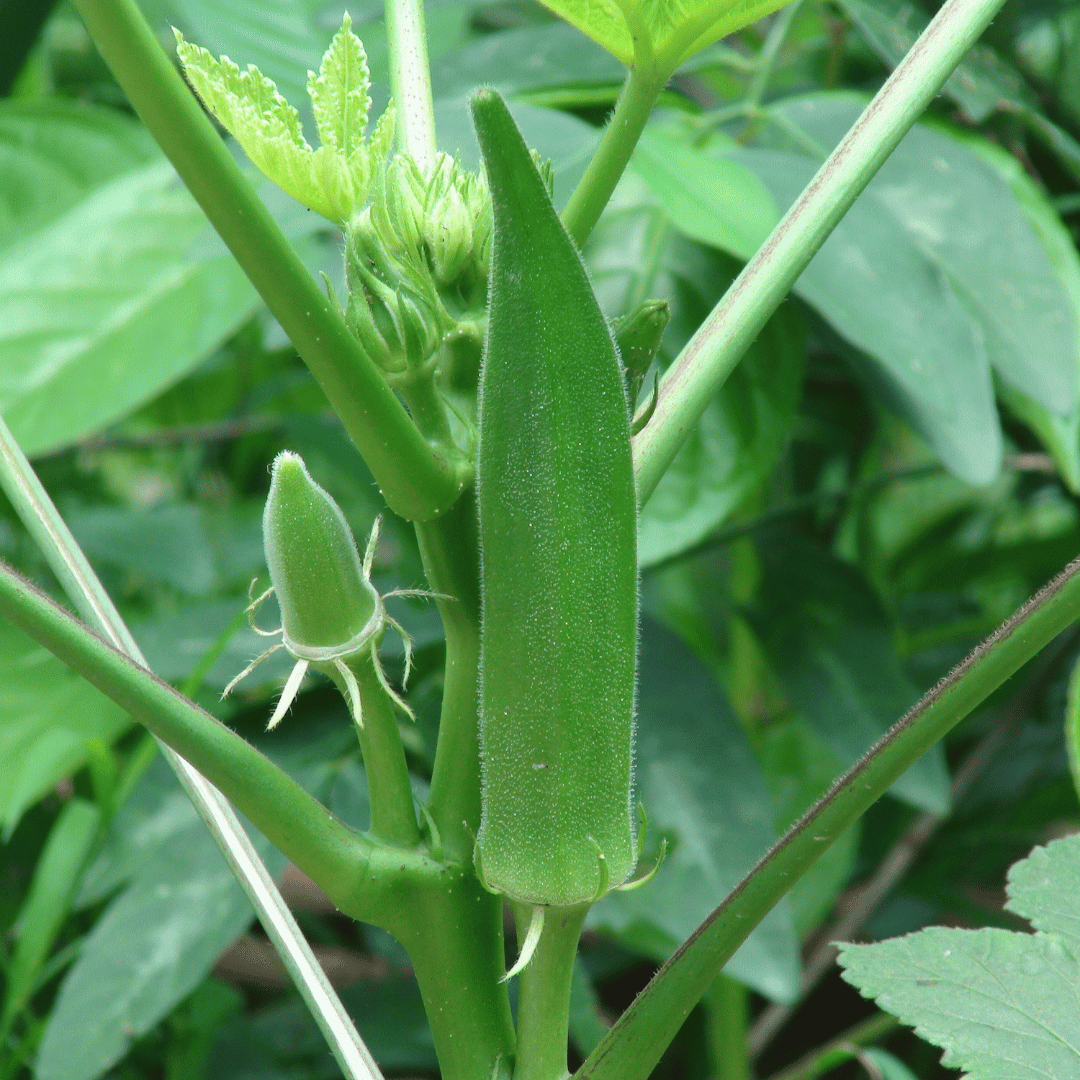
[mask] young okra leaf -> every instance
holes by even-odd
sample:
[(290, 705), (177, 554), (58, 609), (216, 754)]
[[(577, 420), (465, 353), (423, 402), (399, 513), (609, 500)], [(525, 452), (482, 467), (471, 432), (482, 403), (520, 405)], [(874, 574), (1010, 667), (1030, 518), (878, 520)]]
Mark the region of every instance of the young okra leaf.
[(591, 901), (631, 875), (636, 855), (631, 793), (637, 605), (636, 506), (629, 437), (629, 416), (617, 351), (579, 256), (552, 207), (548, 191), (506, 107), (494, 91), (481, 91), (471, 104), (494, 203), (494, 238), (488, 335), (481, 379), (478, 482), (483, 597), (480, 732), (483, 761), (482, 817), (478, 841), (481, 873), (489, 887), (536, 905), (572, 905)]
[(244, 72), (226, 56), (216, 59), (205, 49), (189, 43), (176, 31), (178, 53), (188, 79), (208, 109), (237, 140), (255, 165), (271, 180), (296, 199), (341, 226), (366, 203), (379, 172), (389, 154), (394, 132), (394, 110), (389, 107), (376, 124), (369, 140), (365, 137), (370, 107), (370, 76), (362, 43), (351, 30), (351, 21), (347, 13), (322, 61), (319, 73), (309, 72), (308, 89), (322, 145), (314, 150), (305, 139), (297, 110), (279, 93), (275, 83), (251, 64)]
[(1037, 849), (1010, 869), (1007, 908), (1027, 918), (1037, 930), (1033, 935), (992, 928), (970, 930), (931, 928), (909, 936), (870, 945), (843, 945), (840, 957), (845, 979), (917, 1031), (921, 1037), (945, 1049), (942, 1064), (961, 1069), (973, 1080), (1034, 1080), (1038, 1077), (1080, 1078), (1080, 1011), (1077, 1007), (1076, 988), (1080, 983), (1080, 902), (1075, 884), (1080, 876), (1080, 836), (1072, 836)]
[(784, 0), (664, 0), (543, 0), (546, 6), (587, 35), (629, 67), (643, 67), (667, 76), (682, 62), (705, 47), (784, 6)]

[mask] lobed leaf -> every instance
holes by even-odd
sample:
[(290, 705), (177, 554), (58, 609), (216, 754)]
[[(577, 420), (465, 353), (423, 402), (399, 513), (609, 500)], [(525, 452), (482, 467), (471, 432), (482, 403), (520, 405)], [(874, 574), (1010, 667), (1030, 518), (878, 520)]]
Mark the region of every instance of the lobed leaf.
[(252, 64), (244, 71), (225, 55), (216, 60), (208, 50), (185, 40), (176, 30), (177, 51), (188, 78), (204, 104), (234, 137), (261, 172), (294, 198), (342, 227), (367, 201), (381, 167), (389, 153), (393, 137), (394, 114), (391, 106), (379, 119), (369, 141), (364, 140), (370, 108), (370, 76), (363, 46), (352, 30), (348, 14), (322, 60), (319, 74), (309, 73), (308, 88), (322, 143), (316, 150), (306, 141), (297, 109), (286, 101), (273, 81)]
[(1031, 920), (1038, 932), (1027, 934), (992, 928), (973, 930), (932, 928), (901, 938), (869, 945), (842, 945), (840, 957), (844, 978), (943, 1050), (942, 1064), (963, 1070), (971, 1080), (1076, 1080), (1080, 1075), (1080, 908), (1076, 887), (1080, 871), (1080, 837), (1073, 836), (1034, 850), (1028, 858), (1014, 865), (1009, 875), (1007, 907)]
[(784, 0), (686, 0), (544, 0), (545, 5), (617, 57), (626, 66), (647, 67), (667, 76), (686, 59), (718, 40), (784, 6)]

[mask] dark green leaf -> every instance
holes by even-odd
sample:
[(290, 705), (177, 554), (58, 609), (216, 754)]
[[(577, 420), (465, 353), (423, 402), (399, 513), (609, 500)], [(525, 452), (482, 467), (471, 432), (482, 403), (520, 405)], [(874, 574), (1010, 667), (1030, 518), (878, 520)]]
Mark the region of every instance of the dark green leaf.
[[(837, 560), (809, 542), (771, 535), (758, 546), (763, 567), (760, 601), (752, 616), (758, 635), (797, 712), (804, 717), (846, 767), (856, 762), (917, 699), (918, 691), (905, 674), (892, 643), (890, 629), (877, 602), (857, 570)], [(950, 799), (948, 774), (940, 747), (935, 747), (892, 786), (893, 793), (918, 807), (942, 814), (948, 809)]]
[[(653, 836), (667, 836), (673, 842), (666, 860), (654, 880), (635, 891), (611, 894), (590, 913), (590, 923), (658, 960), (665, 960), (750, 869), (775, 838), (773, 808), (761, 769), (735, 716), (712, 676), (683, 641), (648, 619), (643, 629), (638, 710), (638, 796), (645, 808)], [(786, 901), (777, 906), (747, 940), (727, 966), (728, 973), (773, 1000), (792, 1000), (798, 991), (799, 961), (790, 908)]]

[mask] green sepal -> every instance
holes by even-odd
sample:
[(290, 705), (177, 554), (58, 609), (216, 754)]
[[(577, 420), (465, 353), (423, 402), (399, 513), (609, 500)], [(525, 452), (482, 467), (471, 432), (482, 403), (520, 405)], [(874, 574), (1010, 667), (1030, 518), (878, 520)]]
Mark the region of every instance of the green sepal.
[(300, 646), (303, 650), (336, 648), (357, 639), (365, 630), (379, 608), (379, 598), (364, 573), (353, 535), (338, 505), (327, 492), (312, 479), (299, 455), (286, 451), (278, 455), (273, 465), (271, 485), (264, 512), (263, 526), (266, 561), (281, 612), (286, 644)]
[(635, 861), (632, 779), (634, 684), (637, 629), (636, 508), (626, 397), (616, 348), (575, 246), (558, 220), (543, 179), (500, 97), (482, 90), (471, 103), (495, 211), (486, 359), (481, 374), (478, 486), (483, 596), (480, 726), (482, 761), (482, 814), (478, 845), (485, 884), (523, 902), (547, 905), (591, 903), (601, 886), (616, 886), (630, 877)]
[(653, 300), (643, 301), (634, 311), (613, 320), (612, 330), (623, 365), (630, 407), (634, 408), (647, 372), (658, 352), (670, 318), (670, 305), (668, 300)]

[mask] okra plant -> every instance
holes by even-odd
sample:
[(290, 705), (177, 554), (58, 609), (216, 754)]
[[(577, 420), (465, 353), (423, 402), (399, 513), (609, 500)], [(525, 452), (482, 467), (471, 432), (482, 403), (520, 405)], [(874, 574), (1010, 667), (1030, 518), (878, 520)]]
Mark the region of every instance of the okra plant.
[[(183, 905), (184, 859), (140, 879), (139, 828), (172, 828), (155, 815), (169, 784), (152, 743), (124, 733), (133, 717), (169, 756), (347, 1077), (414, 1064), (377, 1045), (373, 1056), (274, 884), (285, 857), (344, 920), (365, 925), (390, 962), (413, 975), (444, 1080), (645, 1080), (703, 1001), (710, 1071), (742, 1080), (836, 954), (823, 936), (799, 976), (799, 935), (810, 940), (854, 868), (859, 818), (867, 813), (897, 844), (860, 894), (880, 901), (1007, 733), (994, 727), (950, 780), (940, 743), (971, 714), (1026, 709), (1063, 658), (1080, 611), (1080, 256), (1045, 191), (991, 139), (939, 122), (916, 124), (943, 91), (970, 126), (998, 113), (1062, 174), (1080, 179), (1080, 144), (1036, 106), (1005, 60), (969, 53), (1003, 0), (947, 0), (931, 20), (881, 1), (841, 0), (843, 16), (895, 68), (872, 99), (848, 93), (768, 98), (783, 50), (812, 35), (809, 0), (545, 0), (554, 39), (624, 80), (616, 94), (591, 98), (589, 69), (547, 101), (599, 119), (603, 128), (474, 86), (448, 140), (438, 126), (421, 0), (387, 0), (384, 30), (341, 12), (317, 69), (285, 86), (290, 67), (270, 50), (225, 56), (199, 16), (162, 41), (133, 0), (73, 0), (88, 34), (144, 127), (98, 124), (134, 160), (150, 162), (111, 198), (173, 201), (195, 224), (175, 278), (200, 260), (221, 271), (197, 282), (225, 328), (183, 327), (194, 360), (249, 321), (256, 293), (315, 381), (304, 385), (334, 420), (258, 461), (270, 470), (247, 604), (228, 586), (231, 610), (195, 664), (168, 669), (173, 653), (142, 654), (79, 544), (115, 559), (92, 514), (72, 503), (70, 529), (1, 421), (0, 481), (55, 578), (24, 553), (21, 568), (0, 565), (0, 613), (80, 678), (52, 671), (87, 708), (120, 710), (65, 751), (63, 798), (32, 880), (18, 887), (0, 1007), (0, 1079), (95, 1080), (168, 1013), (167, 1076), (202, 1080), (212, 1043), (182, 1034), (214, 1032), (240, 1003), (203, 979), (224, 946), (245, 929), (251, 907), (220, 902), (205, 950), (173, 979), (145, 983), (114, 1008), (97, 973), (124, 937), (123, 902)], [(1076, 843), (1055, 840), (1012, 869), (1009, 909), (1032, 921), (1034, 937), (1005, 929), (932, 929), (899, 941), (841, 946), (843, 977), (946, 1052), (945, 1061), (984, 1078), (1078, 1075)], [(804, 356), (844, 356), (889, 407), (876, 405), (862, 473), (831, 475), (828, 461), (808, 502), (793, 475), (769, 481), (794, 425)], [(948, 589), (949, 564), (933, 573), (915, 550), (948, 540), (955, 574), (980, 542), (1004, 565), (1011, 535), (1050, 582), (962, 661), (941, 644), (970, 643), (1011, 605), (1027, 577), (980, 579), (936, 638), (901, 601)], [(598, 1015), (581, 946), (598, 940), (657, 966), (618, 1017)], [(120, 386), (114, 413), (51, 436), (48, 398), (29, 391), (5, 410), (33, 453), (72, 441), (148, 401), (152, 390)], [(816, 1076), (855, 1057), (872, 1075), (910, 1075), (883, 1049), (864, 1049), (895, 1022), (884, 1012), (784, 1075)], [(848, 506), (813, 545), (794, 539), (782, 522), (832, 501)], [(0, 110), (0, 150), (20, 140), (46, 159), (71, 133), (38, 140)], [(821, 7), (825, 67), (843, 61), (848, 23)], [(10, 281), (30, 281), (46, 264), (6, 269), (0, 247), (0, 312), (18, 314)], [(113, 1018), (86, 1054), (75, 1053), (85, 1001)], [(554, 114), (579, 133), (578, 169), (544, 131)], [(1080, 710), (1077, 675), (1066, 707), (1074, 766)], [(724, 578), (725, 611), (702, 602), (702, 581)], [(161, 563), (181, 595), (199, 594), (195, 575)], [(159, 525), (190, 570), (179, 517)], [(835, 935), (857, 937), (870, 917), (840, 915)], [(1020, 65), (1036, 66), (1045, 39), (1028, 34)], [(675, 264), (678, 249), (702, 261), (696, 282)], [(111, 903), (94, 930), (71, 938), (97, 904)], [(65, 392), (75, 396), (105, 363), (87, 364)], [(35, 1009), (64, 973), (51, 1021)], [(55, 663), (28, 643), (22, 667)], [(1052, 497), (1019, 477), (1054, 475)], [(718, 105), (732, 80), (746, 84), (736, 104)], [(879, 487), (909, 493), (890, 505), (873, 502)], [(142, 135), (156, 139), (194, 203)], [(202, 211), (230, 253), (200, 234)], [(105, 200), (86, 209), (86, 227), (110, 210)], [(81, 619), (48, 594), (58, 584)]]

